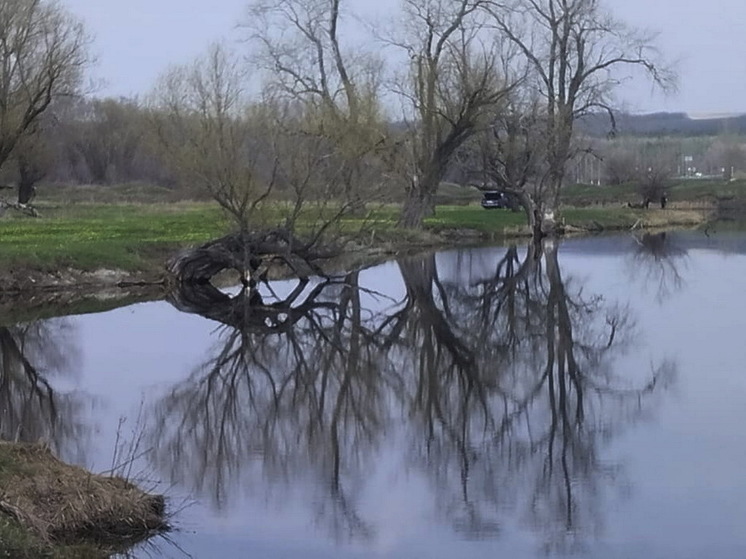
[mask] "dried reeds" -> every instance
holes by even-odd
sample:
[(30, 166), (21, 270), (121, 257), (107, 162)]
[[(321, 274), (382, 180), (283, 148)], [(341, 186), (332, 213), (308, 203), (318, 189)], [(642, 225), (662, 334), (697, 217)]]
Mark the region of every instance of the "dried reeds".
[(96, 475), (78, 467), (66, 464), (55, 458), (47, 447), (37, 444), (20, 444), (0, 442), (0, 454), (6, 467), (0, 471), (0, 513), (7, 514), (45, 540), (63, 543), (69, 543), (83, 540), (107, 543), (140, 541), (159, 531), (168, 529), (165, 517), (165, 502), (162, 496), (148, 494), (123, 478)]

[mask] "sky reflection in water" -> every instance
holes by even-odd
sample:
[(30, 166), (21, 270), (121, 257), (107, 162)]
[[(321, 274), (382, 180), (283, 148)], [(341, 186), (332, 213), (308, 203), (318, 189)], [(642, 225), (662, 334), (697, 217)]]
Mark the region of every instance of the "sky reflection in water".
[[(128, 418), (120, 430), (125, 441), (141, 436), (140, 449), (151, 449), (131, 470), (178, 503), (187, 497), (197, 503), (178, 515), (174, 540), (195, 557), (532, 557), (536, 556), (645, 557), (742, 557), (746, 552), (746, 485), (743, 425), (746, 418), (743, 333), (746, 299), (738, 281), (746, 275), (746, 237), (739, 235), (709, 239), (695, 233), (571, 240), (538, 254), (525, 248), (462, 250), (403, 260), (297, 290), (291, 281), (272, 284), (284, 304), (263, 293), (267, 306), (260, 312), (216, 291), (181, 292), (166, 302), (141, 304), (109, 312), (0, 329), (4, 372), (2, 436), (50, 440), (63, 456), (99, 471), (110, 468), (120, 416)], [(178, 550), (163, 544), (157, 553), (179, 558)]]

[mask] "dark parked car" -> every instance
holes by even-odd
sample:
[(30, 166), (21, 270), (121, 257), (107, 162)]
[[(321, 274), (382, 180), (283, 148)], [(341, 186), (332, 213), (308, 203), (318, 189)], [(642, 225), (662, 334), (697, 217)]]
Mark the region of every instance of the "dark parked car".
[(483, 198), (481, 202), (482, 207), (486, 209), (495, 209), (510, 208), (509, 198), (502, 192), (498, 191), (485, 191), (483, 194)]

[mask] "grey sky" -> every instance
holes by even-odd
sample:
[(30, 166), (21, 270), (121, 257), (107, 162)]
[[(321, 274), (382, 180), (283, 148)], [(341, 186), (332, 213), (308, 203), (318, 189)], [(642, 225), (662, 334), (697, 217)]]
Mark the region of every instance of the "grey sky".
[[(617, 15), (630, 23), (660, 32), (659, 43), (666, 56), (679, 61), (680, 86), (677, 94), (667, 97), (651, 93), (651, 86), (640, 79), (627, 84), (620, 96), (628, 108), (635, 111), (680, 110), (696, 113), (729, 112), (746, 112), (746, 1), (736, 0), (606, 0)], [(208, 43), (222, 37), (237, 37), (235, 25), (242, 15), (248, 0), (167, 0), (62, 0), (70, 9), (84, 20), (96, 37), (94, 48), (100, 61), (93, 75), (107, 84), (98, 92), (102, 95), (141, 95), (147, 93), (157, 77), (169, 64), (185, 62), (202, 52)], [(397, 0), (352, 0), (369, 12), (392, 11)]]

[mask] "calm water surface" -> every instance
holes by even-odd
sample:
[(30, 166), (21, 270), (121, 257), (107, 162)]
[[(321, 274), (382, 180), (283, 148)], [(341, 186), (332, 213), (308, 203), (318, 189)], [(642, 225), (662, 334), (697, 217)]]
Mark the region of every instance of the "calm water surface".
[[(577, 240), (544, 247), (542, 255), (521, 247), (462, 250), (394, 262), (300, 289), (292, 282), (278, 282), (262, 292), (264, 307), (208, 289), (99, 314), (64, 317), (0, 329), (3, 375), (2, 436), (50, 440), (63, 457), (100, 472), (116, 466), (146, 487), (167, 494), (177, 512), (172, 540), (135, 553), (144, 557), (429, 558), (477, 557), (730, 558), (746, 557), (746, 289), (746, 235), (676, 234)], [(24, 373), (23, 359), (40, 373), (37, 379)]]

